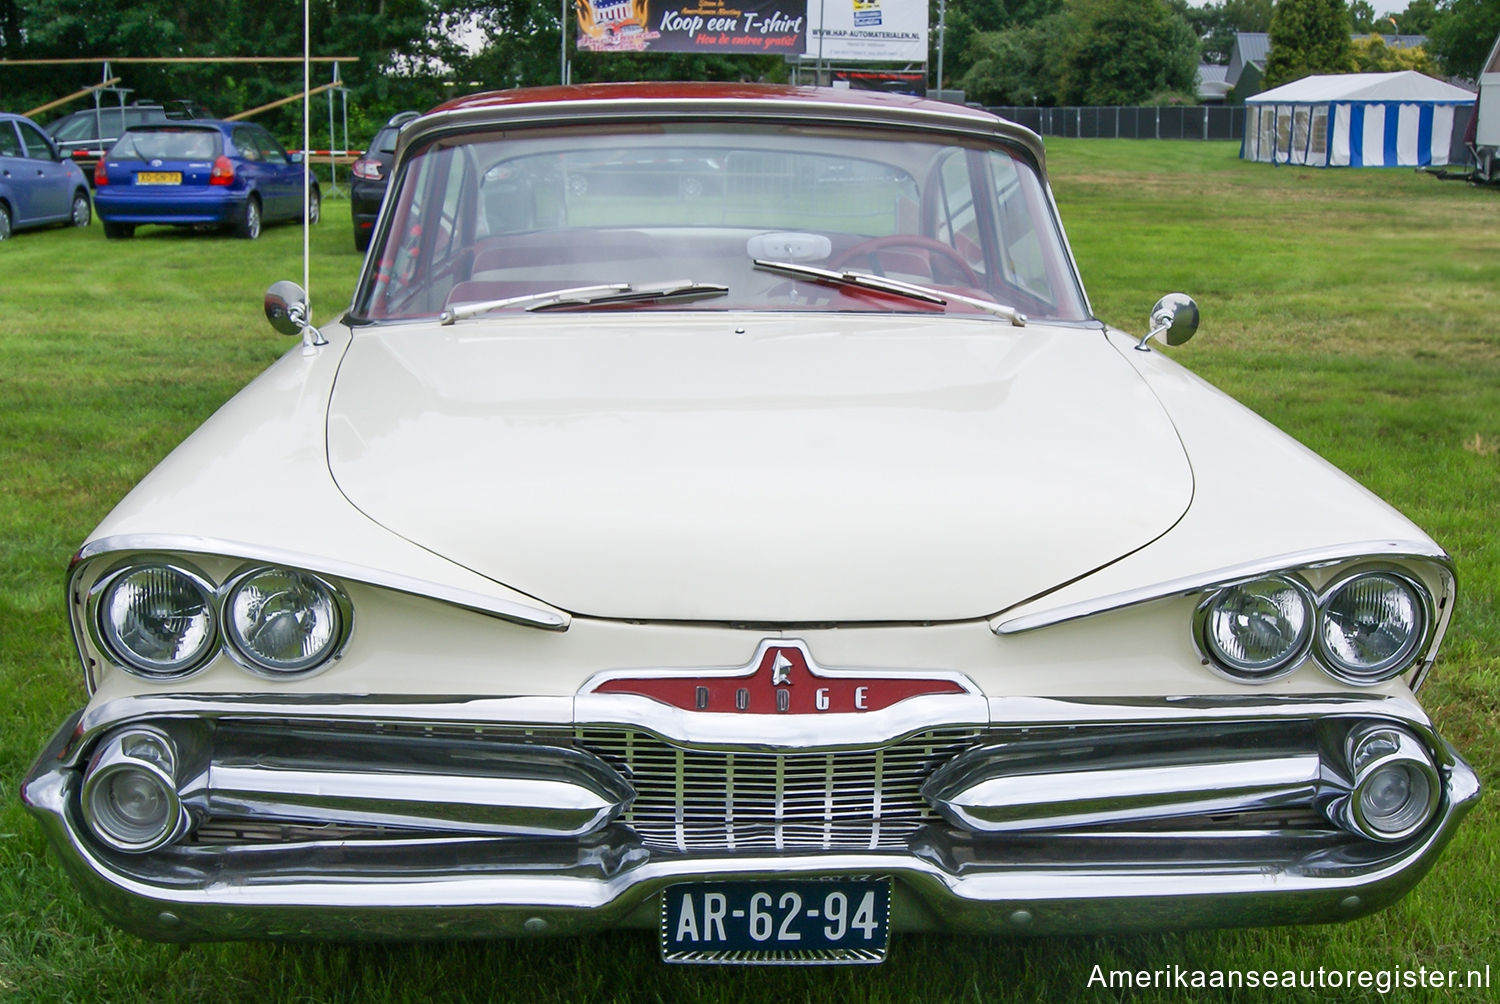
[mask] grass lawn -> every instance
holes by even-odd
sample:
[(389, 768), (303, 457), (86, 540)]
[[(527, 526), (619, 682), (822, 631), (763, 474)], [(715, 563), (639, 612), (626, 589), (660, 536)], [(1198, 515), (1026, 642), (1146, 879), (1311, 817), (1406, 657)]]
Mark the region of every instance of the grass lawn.
[[(148, 228), (130, 243), (106, 242), (98, 228), (23, 233), (0, 245), (0, 694), (0, 1001), (148, 1002), (665, 1001), (887, 1001), (1176, 1000), (1186, 991), (1090, 989), (1092, 970), (1485, 970), (1500, 989), (1500, 829), (1493, 791), (1478, 805), (1432, 873), (1403, 902), (1376, 916), (1337, 926), (1042, 940), (897, 936), (884, 967), (828, 970), (709, 970), (661, 966), (652, 933), (630, 932), (573, 940), (406, 946), (230, 944), (180, 947), (145, 943), (110, 928), (79, 900), (15, 796), (21, 775), (56, 724), (85, 697), (65, 623), (61, 584), (68, 556), (113, 503), (182, 437), (293, 342), (273, 334), (261, 315), (261, 294), (274, 279), (301, 277), (299, 230), (274, 226), (257, 243)], [(1457, 558), (1460, 606), (1423, 704), (1489, 783), (1500, 775), (1500, 356), (1500, 195), (1399, 170), (1319, 171), (1240, 163), (1235, 144), (1061, 139), (1049, 145), (1054, 187), (1097, 314), (1137, 333), (1157, 296), (1178, 289), (1197, 297), (1205, 319), (1196, 339), (1173, 355), (1253, 407), (1410, 515)], [(330, 202), (312, 252), (314, 314), (326, 319), (348, 301), (358, 267), (343, 203)], [(1500, 990), (1398, 989), (1197, 990), (1192, 997), (1237, 1000), (1496, 1000)]]

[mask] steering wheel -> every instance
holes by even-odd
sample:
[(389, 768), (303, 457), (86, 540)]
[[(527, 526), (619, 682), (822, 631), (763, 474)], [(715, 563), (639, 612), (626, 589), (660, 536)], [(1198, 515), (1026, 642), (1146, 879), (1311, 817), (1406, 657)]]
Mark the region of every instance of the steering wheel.
[(866, 239), (841, 254), (827, 264), (829, 269), (839, 269), (856, 264), (855, 260), (863, 256), (870, 257), (870, 271), (879, 272), (879, 256), (882, 251), (897, 248), (913, 249), (927, 252), (929, 271), (934, 281), (942, 281), (931, 255), (936, 255), (955, 269), (961, 280), (959, 284), (974, 288), (982, 288), (984, 283), (965, 259), (952, 247), (938, 240), (915, 234), (896, 234)]

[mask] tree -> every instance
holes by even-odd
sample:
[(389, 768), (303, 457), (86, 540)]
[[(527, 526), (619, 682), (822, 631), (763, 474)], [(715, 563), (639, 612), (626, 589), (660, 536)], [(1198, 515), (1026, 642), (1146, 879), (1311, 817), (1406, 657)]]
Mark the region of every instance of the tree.
[(1344, 0), (1277, 0), (1270, 26), (1270, 51), (1265, 69), (1264, 84), (1267, 89), (1314, 74), (1330, 74), (1352, 72), (1354, 65), (1350, 35), (1350, 16)]
[(1068, 7), (1075, 29), (1064, 42), (1059, 65), (1061, 98), (1065, 103), (1095, 105), (1123, 105), (1143, 103), (1165, 93), (1183, 94), (1195, 99), (1199, 42), (1189, 24), (1160, 0), (1074, 0)]
[(1477, 78), (1483, 68), (1483, 64), (1500, 31), (1500, 4), (1492, 0), (1438, 0), (1434, 21), (1427, 33), (1431, 50), (1442, 62), (1448, 73), (1472, 80)]
[(1390, 72), (1413, 70), (1435, 77), (1441, 72), (1437, 62), (1422, 46), (1400, 48), (1389, 46), (1379, 34), (1371, 34), (1363, 38), (1354, 40), (1352, 46), (1356, 70), (1360, 72)]
[(1169, 5), (1186, 19), (1200, 40), (1202, 60), (1209, 63), (1228, 64), (1232, 52), (1236, 34), (1240, 32), (1264, 32), (1268, 30), (1272, 13), (1272, 0), (1227, 0), (1223, 3), (1206, 3), (1201, 7), (1189, 7), (1185, 0), (1169, 0)]
[(1435, 0), (1411, 0), (1405, 10), (1394, 14), (1395, 31), (1400, 34), (1424, 35), (1428, 34), (1437, 17), (1437, 9)]
[(972, 37), (965, 50), (967, 68), (957, 80), (968, 99), (991, 105), (1054, 105), (1060, 102), (1059, 78), (1053, 68), (1060, 62), (1065, 41), (1071, 33), (1072, 19), (1060, 11), (1035, 22), (998, 31), (980, 33)]

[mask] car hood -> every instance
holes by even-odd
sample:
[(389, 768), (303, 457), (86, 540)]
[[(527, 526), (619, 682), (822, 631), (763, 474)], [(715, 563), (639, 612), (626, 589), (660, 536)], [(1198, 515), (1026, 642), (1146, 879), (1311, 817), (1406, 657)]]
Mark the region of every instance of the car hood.
[(328, 445), (332, 475), (348, 499), (371, 518), (419, 545), (505, 585), (581, 616), (748, 623), (910, 622), (984, 617), (1075, 579), (1143, 546), (1171, 527), (1191, 502), (1193, 476), (1176, 434), (1155, 396), (1098, 329), (1006, 325), (992, 320), (915, 319), (908, 315), (796, 315), (596, 312), (434, 324), (402, 324), (359, 330), (342, 362), (329, 404)]

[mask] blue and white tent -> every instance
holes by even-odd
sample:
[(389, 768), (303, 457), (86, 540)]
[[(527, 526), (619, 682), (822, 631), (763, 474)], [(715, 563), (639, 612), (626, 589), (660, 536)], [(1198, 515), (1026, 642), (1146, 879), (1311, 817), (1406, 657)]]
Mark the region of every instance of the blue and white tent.
[(1412, 70), (1397, 72), (1310, 76), (1246, 98), (1245, 132), (1241, 153), (1242, 159), (1273, 163), (1329, 167), (1352, 166), (1438, 166), (1447, 165), (1456, 107), (1474, 105), (1475, 94)]

